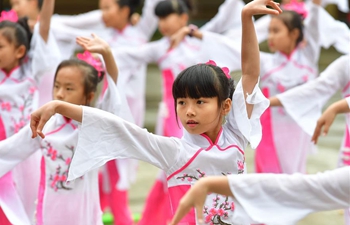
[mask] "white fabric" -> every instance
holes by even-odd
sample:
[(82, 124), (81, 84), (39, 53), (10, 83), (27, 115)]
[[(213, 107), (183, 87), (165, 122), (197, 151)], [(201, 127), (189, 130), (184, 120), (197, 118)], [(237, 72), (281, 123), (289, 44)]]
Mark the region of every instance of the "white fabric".
[[(334, 4), (338, 6), (339, 10), (340, 10), (345, 13), (349, 12), (349, 4), (348, 0), (322, 0), (321, 3), (322, 6), (325, 7), (330, 4)], [(312, 0), (307, 0), (310, 1)]]
[(275, 225), (288, 225), (295, 224), (301, 219), (310, 213), (319, 211), (340, 209), (350, 207), (350, 167), (345, 167), (335, 170), (313, 175), (308, 175), (296, 174), (292, 175), (278, 174), (249, 174), (242, 176), (232, 175), (228, 176), (231, 190), (234, 196), (235, 204), (235, 210), (233, 224), (251, 223), (261, 223)]
[(349, 106), (349, 110), (350, 108), (350, 96), (346, 98), (347, 103)]
[[(350, 81), (350, 55), (346, 55), (339, 58), (329, 65), (321, 74), (318, 78), (305, 84), (292, 89), (276, 96), (281, 102), (285, 110), (311, 138), (314, 131), (318, 119), (321, 115), (322, 109), (331, 96), (335, 94), (339, 90), (343, 90)], [(350, 94), (350, 88), (343, 93), (344, 98), (348, 94)]]
[[(68, 169), (72, 156), (77, 144), (78, 136), (77, 123), (73, 121), (68, 121), (60, 115), (55, 115), (49, 120), (44, 129), (45, 139), (37, 138), (31, 139), (31, 131), (28, 125), (23, 128), (20, 132), (5, 140), (0, 142), (0, 176), (2, 176), (18, 164), (27, 158), (36, 151), (41, 150), (45, 163), (42, 167), (42, 182), (39, 184), (43, 191), (43, 195), (38, 194), (38, 203), (43, 202), (42, 212), (44, 225), (59, 225), (63, 224), (72, 225), (77, 223), (95, 225), (102, 224), (102, 213), (100, 208), (97, 171), (92, 171), (73, 182), (66, 183)], [(119, 95), (115, 84), (111, 78), (107, 75), (108, 88), (104, 95), (99, 106), (103, 109), (109, 110), (130, 120), (130, 112), (127, 114), (128, 108), (123, 97)], [(40, 208), (38, 206), (37, 215), (40, 215)], [(20, 218), (19, 212), (15, 215)]]

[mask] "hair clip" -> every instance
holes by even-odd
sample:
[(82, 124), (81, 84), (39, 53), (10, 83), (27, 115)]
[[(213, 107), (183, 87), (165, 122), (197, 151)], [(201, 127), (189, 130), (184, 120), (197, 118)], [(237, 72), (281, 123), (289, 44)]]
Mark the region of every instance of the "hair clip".
[[(229, 69), (227, 67), (223, 67), (221, 68), (224, 73), (229, 80), (231, 78)], [(209, 60), (206, 64), (206, 65), (210, 65), (217, 66), (216, 62), (212, 60)]]
[(289, 10), (297, 12), (298, 14), (302, 16), (303, 19), (307, 18), (308, 12), (305, 7), (305, 3), (304, 2), (300, 2), (296, 0), (291, 0), (290, 3), (284, 4), (283, 4), (282, 8), (285, 10)]
[(18, 21), (18, 17), (17, 13), (13, 10), (5, 11), (5, 10), (1, 12), (0, 21), (0, 22), (5, 21), (17, 22)]
[(81, 60), (85, 61), (86, 62), (95, 68), (98, 72), (98, 77), (100, 77), (101, 76), (103, 71), (104, 71), (102, 63), (98, 60), (92, 56), (92, 55), (89, 51), (85, 51), (82, 53), (78, 53), (76, 57)]

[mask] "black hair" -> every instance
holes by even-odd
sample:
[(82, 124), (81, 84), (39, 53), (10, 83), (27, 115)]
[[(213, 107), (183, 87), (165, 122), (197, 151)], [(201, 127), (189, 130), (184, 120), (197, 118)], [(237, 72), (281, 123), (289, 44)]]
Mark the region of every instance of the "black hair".
[(140, 0), (115, 0), (116, 4), (118, 4), (121, 8), (126, 7), (128, 7), (130, 11), (129, 14), (129, 19), (136, 10), (140, 4)]
[(43, 0), (37, 0), (38, 2), (38, 9), (41, 10), (43, 4)]
[(296, 41), (296, 45), (303, 41), (304, 37), (303, 28), (303, 19), (301, 15), (294, 11), (288, 10), (286, 10), (281, 13), (281, 14), (273, 16), (279, 19), (285, 24), (289, 31), (291, 31), (295, 29), (298, 29), (299, 31), (299, 36)]
[(190, 12), (193, 8), (192, 4), (190, 0), (163, 0), (165, 1), (161, 1), (156, 5), (155, 10), (155, 15), (160, 18), (164, 18), (173, 13), (180, 15), (185, 14), (189, 14)]
[(188, 98), (198, 99), (202, 97), (209, 98), (218, 97), (218, 106), (220, 107), (223, 101), (224, 101), (228, 98), (232, 98), (235, 89), (234, 86), (234, 82), (231, 78), (227, 78), (227, 77), (221, 68), (217, 66), (205, 64), (199, 64), (190, 67), (184, 70), (178, 75), (173, 84), (172, 89), (175, 107), (175, 112), (177, 116), (176, 107), (176, 102), (178, 98), (183, 98), (190, 97)]
[(6, 38), (9, 43), (13, 44), (17, 47), (21, 46), (21, 45), (25, 46), (26, 50), (25, 54), (23, 56), (20, 60), (20, 65), (30, 48), (30, 43), (32, 36), (32, 32), (31, 32), (27, 22), (29, 18), (25, 17), (20, 19), (19, 18), (18, 22), (4, 21), (0, 22), (0, 32), (2, 36)]
[(83, 73), (84, 77), (84, 94), (86, 97), (92, 92), (96, 92), (98, 83), (103, 80), (103, 78), (105, 74), (105, 72), (100, 72), (96, 70), (93, 66), (82, 60), (75, 58), (70, 58), (72, 59), (65, 60), (60, 63), (57, 68), (55, 73), (54, 80), (55, 83), (56, 79), (58, 73), (60, 69), (67, 67), (75, 67), (77, 68)]

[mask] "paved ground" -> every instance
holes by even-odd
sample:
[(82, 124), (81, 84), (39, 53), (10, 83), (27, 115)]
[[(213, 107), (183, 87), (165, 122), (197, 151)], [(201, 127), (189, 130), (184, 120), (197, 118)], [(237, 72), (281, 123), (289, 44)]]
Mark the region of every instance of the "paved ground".
[[(344, 129), (344, 125), (345, 121), (343, 116), (339, 116), (334, 123), (328, 136), (321, 139), (319, 145), (319, 150), (318, 154), (310, 156), (308, 162), (308, 173), (314, 173), (326, 170), (336, 168), (337, 155)], [(157, 168), (142, 162), (140, 162), (138, 177), (136, 182), (132, 187), (130, 191), (130, 206), (133, 213), (138, 213), (142, 212), (144, 201), (148, 192), (152, 185), (158, 170)], [(149, 131), (153, 131), (155, 122), (158, 103), (160, 99), (160, 75), (158, 69), (154, 66), (150, 66), (147, 81), (147, 105), (146, 124), (145, 124)], [(309, 216), (297, 224), (299, 225), (344, 225), (342, 211), (333, 211), (331, 212), (317, 213)], [(328, 50), (323, 50), (320, 61), (320, 72), (331, 62), (340, 55), (332, 49)], [(253, 164), (253, 151), (248, 148), (246, 152), (247, 156), (248, 171), (254, 171)], [(341, 98), (339, 94), (338, 94), (332, 98), (328, 104)]]

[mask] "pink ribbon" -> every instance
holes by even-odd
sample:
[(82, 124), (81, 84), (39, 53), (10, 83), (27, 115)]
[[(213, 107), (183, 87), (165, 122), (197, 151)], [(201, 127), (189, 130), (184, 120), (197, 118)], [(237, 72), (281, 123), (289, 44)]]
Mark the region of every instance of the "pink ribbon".
[(83, 53), (79, 53), (77, 54), (77, 58), (86, 62), (95, 68), (98, 72), (98, 77), (100, 77), (102, 73), (100, 73), (104, 71), (102, 64), (99, 60), (95, 59), (89, 51), (84, 51)]
[(9, 10), (11, 11), (2, 11), (1, 14), (0, 18), (0, 22), (4, 21), (8, 20), (6, 21), (16, 22), (18, 21), (18, 17), (16, 12), (13, 10)]
[[(226, 77), (230, 79), (231, 78), (229, 69), (227, 67), (223, 67), (221, 68), (224, 73), (226, 76)], [(210, 65), (217, 66), (216, 62), (212, 60), (210, 60), (205, 64)]]
[(290, 3), (282, 5), (284, 10), (289, 10), (294, 11), (301, 15), (303, 18), (304, 20), (307, 17), (308, 13), (308, 12), (305, 7), (305, 3), (304, 2), (300, 2), (297, 0), (291, 0)]

